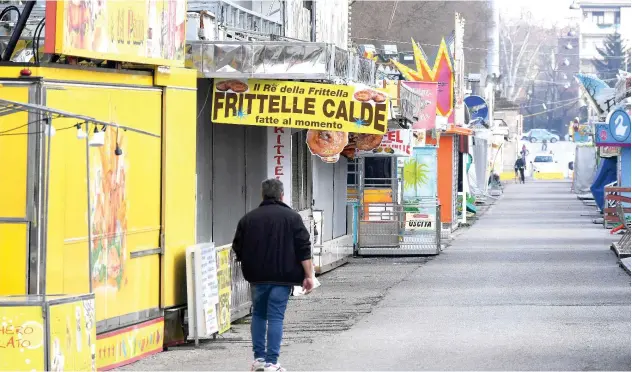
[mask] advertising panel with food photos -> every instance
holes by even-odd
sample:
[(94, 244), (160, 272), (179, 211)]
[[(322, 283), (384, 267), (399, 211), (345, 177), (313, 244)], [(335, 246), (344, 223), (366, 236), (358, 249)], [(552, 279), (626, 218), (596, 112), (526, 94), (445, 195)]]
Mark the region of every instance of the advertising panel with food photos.
[(241, 80), (231, 79), (215, 79), (212, 100), (212, 123), (227, 124), (284, 127), (299, 129), (376, 134), (383, 135), (387, 127), (389, 105), (387, 95), (374, 89), (339, 85), (285, 81), (245, 79)]
[(139, 0), (129, 1), (107, 0), (73, 0), (61, 1), (46, 1), (45, 52), (70, 56), (155, 65), (178, 67), (184, 67), (185, 55), (187, 0)]
[(387, 156), (410, 157), (412, 153), (412, 135), (411, 130), (391, 130), (386, 133), (377, 147), (369, 151), (358, 150), (357, 153), (360, 156)]

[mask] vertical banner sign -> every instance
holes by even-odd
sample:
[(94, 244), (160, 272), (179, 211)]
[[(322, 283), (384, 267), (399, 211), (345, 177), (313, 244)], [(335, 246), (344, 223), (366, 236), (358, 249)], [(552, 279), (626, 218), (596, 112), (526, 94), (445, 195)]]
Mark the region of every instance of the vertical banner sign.
[(464, 41), (465, 20), (459, 13), (455, 13), (455, 28), (454, 51), (454, 124), (461, 127), (464, 123), (465, 118), (464, 113), (464, 63), (465, 65), (463, 45)]
[(269, 127), (267, 130), (267, 147), (266, 151), (267, 157), (266, 161), (267, 165), (267, 178), (275, 178), (281, 181), (284, 186), (284, 202), (291, 207), (292, 195), (292, 179), (291, 148), (292, 140), (290, 128), (276, 127)]
[(231, 270), (230, 249), (222, 249), (217, 252), (217, 275), (218, 283), (219, 301), (217, 305), (218, 323), (218, 330), (219, 334), (224, 333), (230, 329), (231, 321)]

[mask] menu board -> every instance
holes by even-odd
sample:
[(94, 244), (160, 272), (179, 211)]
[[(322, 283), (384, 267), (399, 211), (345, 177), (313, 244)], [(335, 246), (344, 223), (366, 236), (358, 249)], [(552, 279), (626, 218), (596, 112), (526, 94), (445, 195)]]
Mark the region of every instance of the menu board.
[(205, 243), (192, 246), (187, 248), (186, 256), (188, 312), (189, 337), (207, 338), (218, 332), (218, 318), (216, 305), (219, 303), (219, 291), (217, 271), (217, 253), (214, 243)]
[(207, 334), (212, 334), (218, 332), (218, 319), (216, 310), (216, 306), (219, 301), (218, 281), (217, 272), (217, 258), (215, 246), (213, 243), (204, 245), (200, 248), (201, 284), (202, 308), (204, 312), (204, 316)]

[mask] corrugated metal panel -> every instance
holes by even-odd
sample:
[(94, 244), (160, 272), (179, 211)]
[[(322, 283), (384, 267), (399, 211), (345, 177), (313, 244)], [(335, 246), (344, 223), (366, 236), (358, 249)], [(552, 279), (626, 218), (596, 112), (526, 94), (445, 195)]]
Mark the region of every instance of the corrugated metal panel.
[(286, 7), (285, 22), (285, 36), (292, 38), (309, 41), (311, 33), (311, 22), (310, 11), (304, 7), (305, 2), (302, 0), (285, 0)]
[(316, 10), (316, 41), (333, 43), (338, 47), (346, 50), (348, 47), (348, 23), (349, 5), (348, 1), (338, 0), (322, 0), (313, 2)]
[(197, 185), (196, 238), (198, 242), (208, 242), (212, 241), (212, 227), (213, 221), (212, 214), (213, 200), (212, 195), (213, 165), (212, 137), (211, 112), (211, 105), (204, 102), (210, 99), (209, 93), (212, 86), (210, 79), (198, 79), (197, 82), (198, 89), (197, 94), (197, 106), (198, 110), (197, 129), (196, 159)]
[[(42, 0), (38, 0), (35, 5), (27, 22), (27, 25), (25, 29), (22, 34), (22, 37), (31, 37), (37, 25), (41, 19), (45, 17), (46, 1)], [(24, 8), (24, 4), (22, 4), (18, 1), (10, 1), (5, 3), (0, 4), (0, 11), (7, 7), (11, 5), (15, 5), (22, 12)], [(11, 34), (12, 28), (8, 29), (4, 27), (0, 27), (0, 36), (8, 36)], [(13, 12), (10, 12), (12, 22), (17, 21), (17, 13)], [(44, 30), (41, 35), (44, 36)]]
[(333, 239), (347, 234), (347, 208), (346, 204), (347, 198), (347, 158), (341, 157), (339, 161), (334, 164), (334, 186), (332, 195), (333, 199)]

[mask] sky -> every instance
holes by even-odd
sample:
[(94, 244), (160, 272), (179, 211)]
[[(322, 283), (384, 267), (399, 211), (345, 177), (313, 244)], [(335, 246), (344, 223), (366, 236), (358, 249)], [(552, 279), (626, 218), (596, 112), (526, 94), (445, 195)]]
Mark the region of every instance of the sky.
[(505, 14), (519, 16), (521, 8), (526, 8), (531, 11), (534, 16), (549, 25), (557, 22), (561, 25), (565, 25), (569, 22), (569, 18), (573, 16), (577, 16), (576, 11), (571, 11), (569, 8), (573, 0), (496, 0), (499, 2), (501, 14)]

